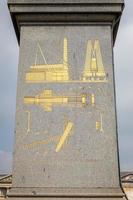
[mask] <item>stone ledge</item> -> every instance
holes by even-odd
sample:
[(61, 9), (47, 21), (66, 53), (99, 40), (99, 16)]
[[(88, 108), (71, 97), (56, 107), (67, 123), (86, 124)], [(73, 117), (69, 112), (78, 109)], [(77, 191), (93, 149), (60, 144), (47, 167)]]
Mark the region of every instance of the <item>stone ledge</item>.
[(112, 4), (124, 3), (124, 0), (100, 0), (100, 3), (99, 0), (37, 0), (39, 1), (33, 0), (8, 0), (8, 3), (13, 4), (56, 4), (54, 3), (63, 4), (80, 4), (78, 3), (85, 4), (97, 4), (95, 3), (100, 4), (110, 4), (114, 3)]
[(55, 197), (64, 198), (68, 197), (73, 198), (75, 197), (80, 198), (95, 198), (99, 197), (103, 198), (107, 197), (120, 198), (124, 197), (125, 195), (120, 188), (12, 188), (8, 196), (13, 197), (46, 197), (50, 198)]
[(18, 40), (19, 42), (20, 36), (20, 28), (23, 24), (23, 26), (30, 25), (34, 26), (37, 25), (48, 25), (48, 22), (53, 22), (52, 26), (53, 25), (57, 25), (58, 23), (63, 22), (64, 23), (59, 25), (64, 25), (69, 23), (73, 23), (77, 22), (78, 24), (79, 25), (84, 23), (99, 22), (103, 23), (104, 25), (104, 22), (108, 22), (112, 25), (114, 41), (116, 36), (119, 23), (121, 14), (123, 10), (124, 4), (123, 0), (101, 0), (99, 4), (99, 0), (81, 0), (69, 0), (65, 1), (61, 0), (32, 0), (34, 1), (28, 0), (9, 0), (8, 3), (9, 8), (14, 26)]

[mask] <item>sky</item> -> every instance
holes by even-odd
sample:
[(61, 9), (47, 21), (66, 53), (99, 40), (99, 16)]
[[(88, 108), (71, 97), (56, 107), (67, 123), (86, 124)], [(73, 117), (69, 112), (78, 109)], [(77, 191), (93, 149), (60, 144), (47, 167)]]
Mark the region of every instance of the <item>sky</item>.
[[(120, 159), (120, 163), (121, 171), (133, 171), (133, 90), (133, 38), (133, 0), (126, 0), (125, 3), (126, 3), (124, 11), (117, 36), (116, 42), (114, 47), (115, 69), (116, 89), (117, 111), (119, 146)], [(6, 4), (6, 0), (0, 0), (0, 173), (11, 173), (12, 167), (12, 157), (14, 136), (15, 116), (16, 98), (17, 76), (18, 64), (19, 48), (13, 27), (8, 9)]]

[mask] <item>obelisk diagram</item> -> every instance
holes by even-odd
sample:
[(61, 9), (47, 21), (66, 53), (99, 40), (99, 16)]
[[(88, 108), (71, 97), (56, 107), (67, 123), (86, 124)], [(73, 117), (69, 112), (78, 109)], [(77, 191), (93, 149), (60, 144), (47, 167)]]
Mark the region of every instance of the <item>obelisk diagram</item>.
[(16, 117), (15, 140), (14, 147), (13, 170), (13, 180), (12, 187), (8, 194), (8, 198), (13, 200), (50, 199), (57, 200), (86, 199), (93, 200), (103, 199), (107, 200), (126, 199), (121, 186), (119, 172), (118, 138), (117, 134), (116, 111), (113, 55), (112, 50), (115, 43), (118, 28), (124, 5), (124, 0), (55, 0), (9, 0), (8, 4), (20, 49), (18, 72)]

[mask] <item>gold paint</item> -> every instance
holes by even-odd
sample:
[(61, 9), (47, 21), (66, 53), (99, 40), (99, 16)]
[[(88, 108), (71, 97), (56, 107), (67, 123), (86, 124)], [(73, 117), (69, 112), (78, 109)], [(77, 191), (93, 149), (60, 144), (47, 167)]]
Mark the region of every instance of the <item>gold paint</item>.
[(93, 94), (91, 94), (91, 105), (94, 106), (95, 106), (95, 95)]
[(37, 65), (37, 54), (35, 60), (35, 65), (34, 65), (30, 67), (30, 71), (26, 73), (26, 82), (46, 82), (44, 81), (53, 82), (59, 82), (68, 81), (69, 79), (69, 73), (68, 56), (68, 51), (67, 38), (64, 38), (64, 46), (63, 59), (63, 63), (61, 64), (47, 64), (47, 63), (41, 48), (39, 44), (38, 43), (38, 48), (44, 60), (45, 64), (41, 65)]
[[(38, 45), (37, 45), (40, 52), (42, 56), (45, 63), (46, 65), (47, 63), (47, 62), (42, 50), (40, 44), (38, 42)], [(36, 54), (35, 67), (37, 64), (37, 52)]]
[(72, 122), (68, 122), (63, 134), (60, 138), (60, 139), (56, 147), (56, 150), (54, 151), (59, 152), (64, 144), (67, 140), (67, 139), (70, 135), (71, 129), (72, 131), (73, 123)]
[(37, 105), (42, 106), (45, 111), (50, 112), (52, 111), (52, 107), (55, 105), (70, 106), (68, 105), (73, 106), (71, 105), (78, 106), (86, 106), (87, 100), (87, 95), (85, 94), (83, 94), (79, 96), (57, 96), (53, 95), (52, 90), (44, 90), (43, 93), (34, 97), (24, 97), (24, 103), (26, 104)]
[(24, 111), (28, 114), (27, 125), (27, 133), (31, 132), (30, 131), (30, 127), (31, 119), (31, 115), (30, 111)]
[(100, 130), (101, 125), (99, 121), (97, 121), (96, 124), (96, 130)]
[(85, 64), (85, 68), (83, 74), (83, 82), (89, 81), (90, 82), (107, 82), (106, 72), (105, 74), (105, 72), (103, 63), (102, 58), (100, 46), (100, 44), (99, 40), (95, 40), (94, 43), (90, 40), (89, 39), (87, 46), (86, 57)]
[(101, 113), (100, 115), (100, 121), (97, 121), (96, 124), (96, 130), (102, 132), (104, 132), (103, 127), (103, 117)]
[[(39, 43), (37, 45), (37, 50), (35, 58), (35, 64), (31, 66), (30, 65), (30, 69), (26, 74), (26, 82), (29, 83), (36, 83), (49, 82), (68, 83), (87, 83), (91, 82), (96, 83), (107, 82), (107, 76), (104, 69), (99, 40), (95, 40), (94, 43), (90, 40), (88, 41), (87, 46), (86, 57), (85, 64), (85, 68), (83, 74), (82, 80), (72, 80), (70, 79), (69, 70), (70, 67), (68, 63), (68, 45), (67, 38), (64, 38), (63, 58), (63, 63), (57, 64), (48, 64), (44, 55), (41, 47)], [(44, 64), (37, 64), (38, 52), (39, 51), (44, 61)]]
[(26, 148), (31, 149), (39, 145), (45, 144), (44, 145), (48, 144), (52, 142), (58, 141), (60, 137), (60, 135), (55, 135), (57, 136), (52, 136), (45, 140), (41, 140), (35, 141), (29, 144), (25, 144), (24, 147), (24, 148), (28, 149)]
[(82, 102), (85, 106), (86, 102), (86, 96), (84, 94), (82, 97)]
[(24, 147), (26, 149), (33, 149), (35, 148), (39, 145), (46, 145), (50, 143), (58, 141), (58, 143), (56, 147), (56, 150), (54, 151), (59, 152), (63, 146), (67, 141), (68, 136), (69, 137), (72, 130), (73, 124), (72, 122), (68, 122), (65, 128), (63, 135), (59, 135), (51, 136), (48, 138), (44, 140), (39, 140), (31, 142), (33, 143), (25, 144)]

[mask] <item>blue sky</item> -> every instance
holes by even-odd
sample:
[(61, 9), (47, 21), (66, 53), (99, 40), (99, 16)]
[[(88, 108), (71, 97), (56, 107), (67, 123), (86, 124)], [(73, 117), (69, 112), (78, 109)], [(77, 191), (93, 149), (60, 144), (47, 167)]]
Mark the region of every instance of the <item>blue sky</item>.
[[(119, 143), (120, 159), (121, 171), (133, 171), (133, 91), (132, 93), (133, 85), (133, 26), (133, 0), (127, 0), (125, 9), (122, 18), (116, 42), (114, 49), (115, 57), (115, 69), (116, 85), (117, 107), (118, 125)], [(0, 0), (0, 173), (7, 173), (11, 172), (12, 164), (12, 154), (13, 150), (14, 130), (15, 118), (16, 96), (16, 89), (17, 77), (18, 61), (19, 49), (16, 38), (15, 34), (6, 3), (6, 0)]]

